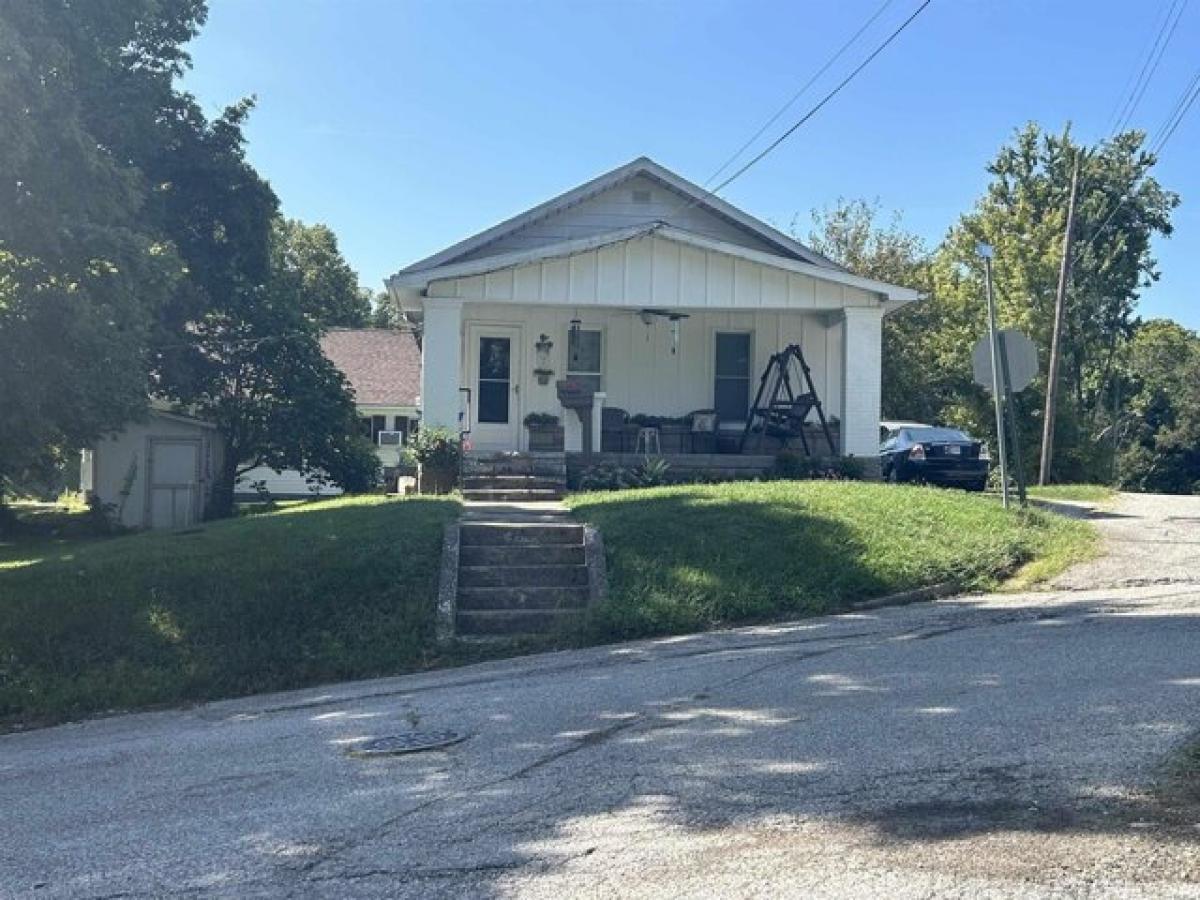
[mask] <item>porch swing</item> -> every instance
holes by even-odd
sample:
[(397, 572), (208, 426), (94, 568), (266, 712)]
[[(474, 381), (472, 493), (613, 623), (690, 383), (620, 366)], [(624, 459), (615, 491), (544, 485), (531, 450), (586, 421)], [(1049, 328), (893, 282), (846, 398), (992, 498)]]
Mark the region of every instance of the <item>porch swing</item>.
[[(786, 446), (789, 441), (798, 437), (806, 455), (813, 456), (804, 429), (804, 425), (810, 413), (815, 410), (831, 454), (836, 454), (836, 448), (807, 364), (799, 344), (791, 344), (781, 351), (772, 355), (763, 374), (739, 444), (739, 452), (744, 452), (752, 435), (757, 434), (757, 449), (761, 454), (766, 436), (780, 438)], [(793, 385), (793, 371), (797, 387), (806, 386), (807, 392), (797, 393)]]

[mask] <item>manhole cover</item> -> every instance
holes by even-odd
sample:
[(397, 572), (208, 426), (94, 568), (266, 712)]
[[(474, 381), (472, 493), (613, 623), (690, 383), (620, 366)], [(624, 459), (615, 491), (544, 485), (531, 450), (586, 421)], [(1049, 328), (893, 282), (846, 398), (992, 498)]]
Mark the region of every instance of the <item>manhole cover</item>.
[(357, 745), (347, 751), (349, 755), (360, 757), (390, 756), (439, 749), (453, 745), (465, 740), (467, 736), (457, 732), (445, 730), (439, 731), (411, 732), (372, 739)]

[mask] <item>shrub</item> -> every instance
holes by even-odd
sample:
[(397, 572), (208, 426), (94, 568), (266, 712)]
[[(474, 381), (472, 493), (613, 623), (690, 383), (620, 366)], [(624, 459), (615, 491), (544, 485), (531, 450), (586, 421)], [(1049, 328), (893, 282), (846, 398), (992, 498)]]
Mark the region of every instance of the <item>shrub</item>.
[(543, 412), (532, 412), (525, 416), (523, 422), (525, 426), (557, 426), (560, 421), (559, 417), (551, 413)]
[(448, 429), (437, 427), (420, 429), (413, 438), (410, 445), (413, 459), (422, 466), (433, 469), (457, 469), (461, 460), (462, 451), (461, 442)]
[(663, 458), (648, 459), (639, 466), (623, 466), (611, 463), (600, 464), (584, 470), (579, 479), (578, 489), (588, 491), (606, 491), (661, 486), (673, 482), (670, 475), (670, 464)]
[(786, 480), (814, 479), (837, 480), (862, 480), (864, 473), (862, 461), (852, 457), (811, 457), (792, 450), (784, 450), (778, 454), (770, 474), (772, 478)]

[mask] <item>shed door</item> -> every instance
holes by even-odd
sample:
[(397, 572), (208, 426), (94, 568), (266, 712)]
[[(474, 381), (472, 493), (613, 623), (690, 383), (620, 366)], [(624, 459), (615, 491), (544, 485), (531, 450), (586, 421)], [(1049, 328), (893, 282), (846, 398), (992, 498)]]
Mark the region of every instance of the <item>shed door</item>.
[(149, 447), (148, 527), (159, 529), (184, 527), (198, 521), (201, 441), (185, 439), (152, 439)]

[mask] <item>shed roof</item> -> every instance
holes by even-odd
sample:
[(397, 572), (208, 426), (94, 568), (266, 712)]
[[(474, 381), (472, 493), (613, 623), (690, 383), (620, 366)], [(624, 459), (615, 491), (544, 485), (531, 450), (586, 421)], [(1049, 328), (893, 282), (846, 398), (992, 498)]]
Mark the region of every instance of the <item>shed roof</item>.
[(346, 376), (354, 390), (358, 406), (405, 407), (416, 406), (420, 388), (420, 350), (412, 333), (395, 329), (375, 328), (356, 329), (348, 328), (335, 328), (326, 333), (320, 341), (324, 353)]

